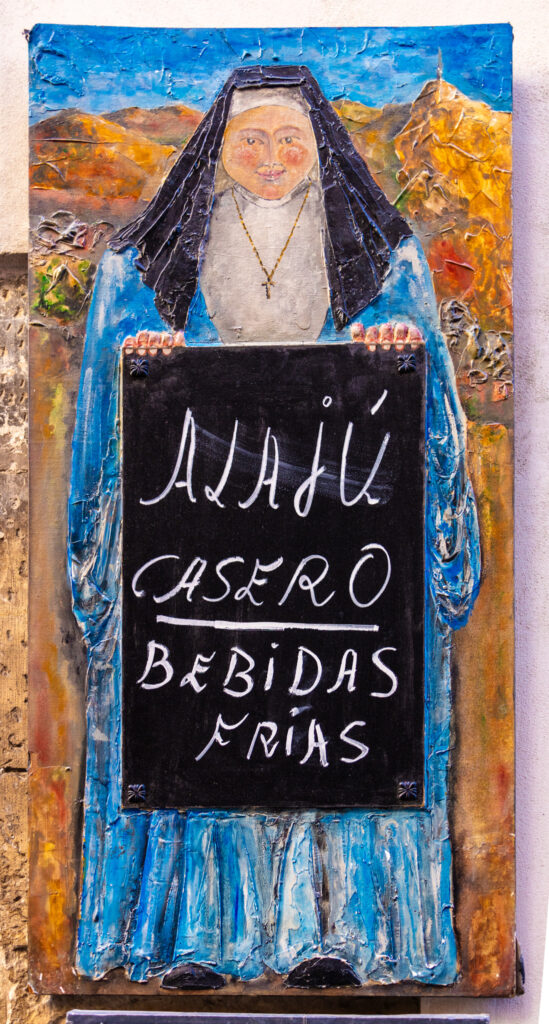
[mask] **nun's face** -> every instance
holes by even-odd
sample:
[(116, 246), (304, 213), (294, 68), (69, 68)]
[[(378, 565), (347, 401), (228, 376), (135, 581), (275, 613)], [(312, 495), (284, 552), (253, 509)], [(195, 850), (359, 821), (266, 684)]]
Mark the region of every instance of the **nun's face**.
[(222, 153), (223, 166), (230, 177), (249, 191), (264, 199), (279, 199), (291, 192), (310, 172), (317, 158), (316, 142), (309, 118), (303, 113), (285, 106), (264, 106), (246, 110), (232, 118), (226, 129)]

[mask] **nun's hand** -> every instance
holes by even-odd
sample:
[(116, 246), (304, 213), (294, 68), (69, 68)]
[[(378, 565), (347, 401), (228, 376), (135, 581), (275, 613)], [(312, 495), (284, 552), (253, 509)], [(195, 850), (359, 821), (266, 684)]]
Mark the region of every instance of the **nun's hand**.
[(128, 354), (136, 353), (141, 356), (148, 355), (152, 356), (158, 353), (169, 354), (175, 347), (181, 347), (185, 345), (185, 341), (183, 332), (179, 331), (174, 334), (142, 330), (138, 332), (135, 337), (131, 336), (125, 338), (123, 345), (124, 351)]
[(406, 323), (385, 323), (378, 325), (373, 325), (367, 328), (360, 322), (356, 322), (351, 325), (350, 332), (353, 341), (365, 344), (371, 351), (379, 346), (385, 349), (389, 349), (393, 346), (398, 350), (403, 349), (405, 345), (409, 345), (413, 348), (425, 343), (420, 331), (415, 325)]

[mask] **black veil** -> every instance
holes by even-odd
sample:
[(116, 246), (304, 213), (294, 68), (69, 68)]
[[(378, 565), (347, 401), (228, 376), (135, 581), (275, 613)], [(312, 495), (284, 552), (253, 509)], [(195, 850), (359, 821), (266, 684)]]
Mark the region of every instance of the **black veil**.
[(109, 246), (117, 252), (134, 245), (141, 255), (138, 264), (145, 283), (155, 290), (155, 303), (162, 317), (175, 330), (184, 328), (189, 308), (197, 286), (202, 243), (207, 231), (214, 198), (216, 170), (234, 89), (299, 87), (310, 109), (309, 114), (317, 145), (328, 232), (325, 254), (335, 329), (340, 330), (375, 298), (388, 271), (391, 250), (413, 232), (373, 179), (364, 162), (355, 149), (348, 133), (306, 66), (255, 66), (236, 69), (230, 76), (156, 195), (141, 215), (112, 238)]

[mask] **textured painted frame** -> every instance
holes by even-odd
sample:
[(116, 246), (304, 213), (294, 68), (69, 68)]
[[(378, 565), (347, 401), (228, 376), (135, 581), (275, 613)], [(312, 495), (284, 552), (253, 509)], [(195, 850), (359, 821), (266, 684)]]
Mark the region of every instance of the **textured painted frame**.
[[(490, 94), (490, 72), (473, 83), (474, 99), (466, 96), (467, 34), (458, 29), (432, 29), (413, 31), (420, 70), (402, 71), (395, 58), (395, 81), (411, 90), (436, 50), (442, 50), (437, 78), (419, 91), (398, 131), (398, 109), (384, 107), (379, 117), (365, 121), (348, 81), (338, 108), (383, 188), (410, 220), (425, 247), (441, 306), (442, 326), (455, 364), (461, 400), (468, 416), (468, 466), (479, 506), (484, 578), (472, 620), (454, 641), (452, 750), (450, 782), (456, 932), (460, 958), (460, 978), (435, 994), (511, 994), (515, 986), (513, 899), (512, 562), (512, 441), (509, 274), (510, 214), (509, 113), (488, 108), (479, 98)], [(31, 613), (33, 848), (31, 914), (32, 975), (39, 990), (132, 991), (133, 983), (115, 976), (98, 983), (75, 978), (72, 972), (80, 854), (79, 803), (82, 781), (84, 663), (65, 582), (63, 541), (67, 527), (59, 517), (65, 500), (82, 337), (97, 256), (110, 232), (110, 218), (119, 226), (144, 205), (173, 155), (173, 146), (152, 139), (146, 113), (131, 114), (132, 127), (105, 117), (108, 138), (98, 144), (92, 117), (59, 116), (40, 126), (57, 87), (70, 108), (78, 92), (74, 69), (89, 30), (38, 26), (31, 40), (33, 107), (31, 206), (33, 224), (31, 368), (33, 404), (31, 414), (32, 521)], [(97, 179), (98, 165), (86, 163), (90, 130), (102, 158), (122, 147), (137, 160), (125, 196), (113, 189), (113, 173)], [(498, 49), (502, 79), (510, 70), (510, 29), (502, 25), (469, 28), (481, 47)], [(271, 31), (272, 45), (292, 63), (297, 42), (306, 50), (308, 33)], [(361, 52), (382, 45), (374, 31), (348, 30), (348, 52)], [(242, 43), (246, 65), (255, 44), (247, 33), (224, 33), (215, 44), (222, 47)], [(278, 979), (231, 983), (227, 991), (282, 991)], [(415, 994), (430, 991), (423, 978), (420, 986), (408, 980), (382, 987), (385, 993)], [(327, 30), (308, 45), (322, 72), (322, 59), (335, 35)], [(396, 54), (410, 39), (410, 30), (396, 30), (388, 36)], [(105, 109), (113, 86), (108, 76), (98, 90)], [(355, 990), (363, 994), (381, 992), (375, 980)], [(181, 116), (192, 129), (193, 112), (180, 112), (177, 130), (181, 135)], [(456, 77), (449, 86), (443, 78), (449, 60)], [(129, 36), (146, 44), (146, 30), (131, 30)], [(437, 120), (436, 145), (431, 143), (430, 118)], [(182, 33), (166, 35), (167, 53)], [(75, 206), (70, 215), (57, 213), (59, 206)], [(191, 50), (198, 36), (188, 33)], [(133, 46), (114, 34), (121, 46)]]

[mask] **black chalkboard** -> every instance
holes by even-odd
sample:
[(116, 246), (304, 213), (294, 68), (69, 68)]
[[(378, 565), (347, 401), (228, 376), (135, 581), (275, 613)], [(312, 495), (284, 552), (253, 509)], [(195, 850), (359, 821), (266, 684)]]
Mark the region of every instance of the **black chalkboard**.
[(424, 449), (424, 348), (399, 350), (343, 345), (182, 349), (167, 355), (123, 359), (122, 447), (123, 457), (123, 803), (129, 807), (219, 807), (310, 808), (418, 806), (423, 803)]

